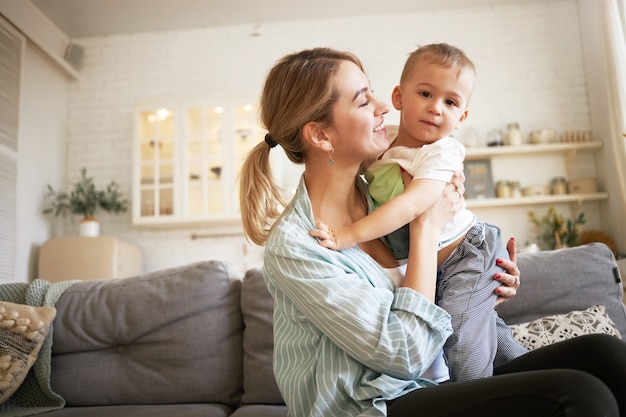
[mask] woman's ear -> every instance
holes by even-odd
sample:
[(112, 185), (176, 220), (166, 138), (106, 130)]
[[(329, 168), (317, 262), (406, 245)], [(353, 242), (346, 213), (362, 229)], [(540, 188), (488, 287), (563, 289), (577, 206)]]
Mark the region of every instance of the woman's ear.
[(315, 122), (310, 122), (305, 124), (302, 130), (303, 137), (310, 147), (314, 148), (319, 149), (325, 152), (329, 152), (332, 148), (332, 144), (329, 137), (326, 132), (319, 123)]
[(392, 103), (393, 105), (396, 110), (401, 110), (402, 108), (402, 97), (401, 87), (398, 85), (393, 89), (391, 97), (392, 99)]

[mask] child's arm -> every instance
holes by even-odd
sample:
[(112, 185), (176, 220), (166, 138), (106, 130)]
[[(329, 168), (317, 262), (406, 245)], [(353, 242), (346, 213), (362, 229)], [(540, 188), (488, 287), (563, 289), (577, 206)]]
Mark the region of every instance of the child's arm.
[(321, 223), (317, 224), (318, 228), (310, 232), (312, 236), (317, 238), (322, 246), (335, 250), (343, 249), (384, 236), (398, 229), (416, 218), (440, 196), (446, 184), (442, 181), (427, 179), (415, 179), (410, 182), (402, 193), (379, 207), (368, 215), (347, 227), (333, 228)]

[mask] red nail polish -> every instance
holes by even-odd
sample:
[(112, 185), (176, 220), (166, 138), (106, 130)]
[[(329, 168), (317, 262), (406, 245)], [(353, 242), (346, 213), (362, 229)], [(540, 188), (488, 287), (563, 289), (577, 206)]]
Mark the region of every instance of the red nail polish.
[(498, 280), (500, 280), (502, 276), (500, 273), (496, 273), (495, 275), (495, 279)]
[(496, 264), (498, 264), (498, 265), (502, 263), (503, 262), (502, 258), (497, 258), (496, 260)]

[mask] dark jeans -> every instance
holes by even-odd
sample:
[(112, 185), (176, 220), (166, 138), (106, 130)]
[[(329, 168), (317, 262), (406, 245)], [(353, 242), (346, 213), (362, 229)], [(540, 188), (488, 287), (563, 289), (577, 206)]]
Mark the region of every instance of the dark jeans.
[(388, 403), (388, 417), (418, 416), (423, 417), (499, 417), (503, 416), (512, 417), (557, 417), (626, 417), (626, 342), (609, 335), (586, 335), (532, 351), (496, 368), (493, 377), (462, 382), (452, 382), (413, 391)]

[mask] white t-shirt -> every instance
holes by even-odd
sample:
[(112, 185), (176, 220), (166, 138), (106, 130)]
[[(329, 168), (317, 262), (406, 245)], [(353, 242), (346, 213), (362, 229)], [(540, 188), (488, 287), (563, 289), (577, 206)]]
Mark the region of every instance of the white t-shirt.
[[(449, 183), (454, 173), (461, 167), (465, 157), (465, 149), (462, 143), (451, 137), (444, 137), (432, 143), (416, 148), (411, 148), (403, 146), (390, 147), (380, 158), (369, 166), (367, 170), (373, 170), (380, 166), (392, 163), (397, 163), (415, 179), (433, 179)], [(464, 207), (455, 216), (444, 228), (441, 235), (439, 247), (442, 248), (450, 244), (466, 233), (477, 221), (476, 215)]]

